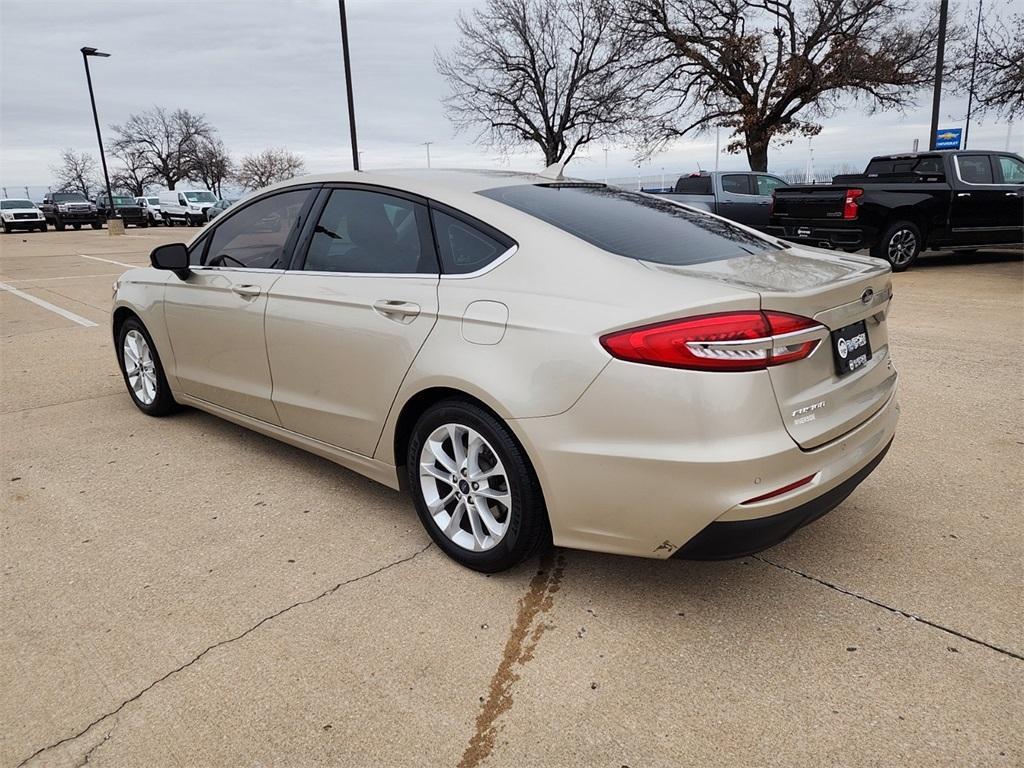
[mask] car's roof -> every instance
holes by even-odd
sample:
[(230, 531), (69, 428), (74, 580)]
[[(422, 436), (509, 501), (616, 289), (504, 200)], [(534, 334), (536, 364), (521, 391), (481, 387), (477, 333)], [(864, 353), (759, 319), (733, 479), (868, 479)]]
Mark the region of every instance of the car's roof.
[[(273, 186), (284, 187), (305, 183), (350, 182), (384, 186), (427, 194), (431, 189), (453, 193), (471, 193), (503, 186), (545, 183), (552, 183), (555, 179), (534, 173), (496, 170), (446, 169), (375, 169), (373, 170), (340, 172), (297, 177)], [(568, 182), (586, 180), (565, 178), (557, 180)]]

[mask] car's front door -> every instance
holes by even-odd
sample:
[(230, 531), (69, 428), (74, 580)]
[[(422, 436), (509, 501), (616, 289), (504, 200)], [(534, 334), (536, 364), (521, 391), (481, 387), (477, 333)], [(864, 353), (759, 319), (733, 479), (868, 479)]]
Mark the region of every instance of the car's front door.
[(185, 394), (270, 423), (280, 423), (271, 400), (272, 387), (264, 331), (264, 317), (270, 290), (288, 265), (315, 190), (304, 188), (278, 192), (256, 199), (220, 222), (195, 250), (189, 278), (169, 280), (165, 294), (165, 317), (175, 361), (175, 374)]
[(1008, 228), (1001, 242), (1014, 243), (1024, 242), (1024, 159), (1011, 155), (997, 155), (993, 157), (996, 180), (1001, 183), (1001, 192), (999, 221), (1004, 222)]
[(271, 287), (266, 320), (267, 350), (274, 384), (273, 401), (284, 428), (366, 456), (372, 455), (392, 403), (409, 368), (437, 318), (438, 267), (426, 204), (418, 199), (390, 191), (349, 185), (323, 190), (317, 206), (322, 210), (303, 238), (304, 255)]

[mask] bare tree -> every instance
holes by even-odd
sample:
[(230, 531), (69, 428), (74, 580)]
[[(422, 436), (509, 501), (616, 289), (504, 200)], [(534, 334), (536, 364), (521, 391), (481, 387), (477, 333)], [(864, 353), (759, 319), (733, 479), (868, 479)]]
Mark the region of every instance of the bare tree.
[(177, 182), (189, 178), (194, 169), (197, 149), (200, 142), (213, 139), (216, 131), (207, 121), (204, 115), (193, 113), (183, 109), (168, 111), (160, 106), (130, 117), (123, 125), (115, 125), (111, 127), (117, 135), (114, 142), (114, 149), (121, 152), (139, 152), (144, 159), (145, 166), (170, 189), (174, 189)]
[[(1024, 36), (1020, 33), (1024, 28), (1024, 12), (1005, 16), (992, 14), (983, 19), (979, 36), (974, 87), (974, 96), (977, 111), (981, 113), (990, 112), (1012, 120), (1024, 117)], [(970, 88), (971, 65), (974, 57), (973, 36), (969, 36), (957, 46), (955, 76), (959, 91), (966, 94)]]
[(243, 157), (235, 178), (243, 188), (251, 190), (259, 189), (277, 182), (286, 180), (305, 173), (305, 166), (301, 157), (283, 148), (265, 150), (261, 152)]
[(199, 140), (196, 149), (191, 178), (200, 182), (216, 195), (221, 198), (223, 183), (234, 176), (234, 164), (223, 142), (218, 138)]
[(64, 150), (61, 154), (60, 165), (51, 166), (50, 170), (56, 177), (59, 190), (67, 192), (73, 191), (80, 192), (88, 198), (92, 198), (94, 193), (100, 186), (97, 174), (97, 161), (89, 152), (77, 153), (71, 148)]
[(129, 147), (115, 147), (110, 153), (120, 161), (121, 167), (115, 169), (110, 181), (114, 188), (128, 193), (135, 197), (146, 194), (146, 189), (157, 181), (158, 177), (146, 161), (145, 154), (137, 148)]
[(655, 77), (653, 95), (658, 103), (642, 137), (648, 152), (675, 138), (721, 126), (734, 129), (726, 151), (736, 153), (745, 150), (751, 170), (767, 171), (769, 145), (788, 143), (795, 136), (812, 136), (820, 133), (819, 119), (832, 116), (845, 98), (861, 102), (871, 110), (899, 109), (912, 101), (913, 93), (933, 75), (935, 42), (937, 31), (933, 10), (923, 18), (911, 18), (912, 0), (627, 0), (623, 17), (643, 48), (635, 72)]
[(632, 77), (622, 66), (629, 53), (629, 42), (615, 23), (612, 0), (488, 0), (486, 7), (458, 17), (457, 26), (462, 38), (450, 55), (435, 54), (436, 68), (448, 82), (452, 94), (446, 100), (447, 114), (458, 130), (479, 129), (476, 140), (505, 152), (532, 143), (542, 149), (546, 166), (571, 159), (579, 149), (592, 141), (623, 134), (635, 112), (637, 92)]

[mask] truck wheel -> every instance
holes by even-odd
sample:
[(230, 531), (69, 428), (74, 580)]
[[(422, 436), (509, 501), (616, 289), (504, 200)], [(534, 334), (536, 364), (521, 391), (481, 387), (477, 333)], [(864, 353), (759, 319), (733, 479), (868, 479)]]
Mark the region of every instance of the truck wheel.
[(191, 227), (195, 225), (192, 217), (190, 214), (185, 214), (184, 221), (185, 226)]
[(136, 224), (137, 227), (146, 228), (150, 227), (149, 226), (149, 222), (147, 221), (142, 221)]
[(11, 230), (9, 226), (6, 222), (2, 222), (2, 229), (4, 234), (10, 234)]
[(39, 225), (39, 231), (42, 232), (47, 232), (48, 228), (48, 226), (46, 222), (45, 221)]
[[(98, 230), (102, 228), (102, 222), (96, 221), (98, 222), (92, 222), (91, 225), (92, 229), (97, 230)], [(78, 229), (77, 225), (75, 228)]]
[(76, 223), (72, 225), (74, 230), (79, 231), (81, 228), (81, 224), (77, 223)]
[(917, 259), (921, 249), (922, 237), (919, 228), (911, 222), (905, 221), (898, 221), (891, 224), (883, 233), (871, 250), (871, 255), (877, 258), (882, 258), (889, 261), (894, 272), (904, 271), (912, 265)]
[(169, 215), (165, 215), (164, 218), (164, 222), (167, 227), (173, 227), (174, 225), (173, 220)]
[(65, 231), (65, 225), (63, 221), (58, 217), (55, 221), (55, 229), (58, 231)]

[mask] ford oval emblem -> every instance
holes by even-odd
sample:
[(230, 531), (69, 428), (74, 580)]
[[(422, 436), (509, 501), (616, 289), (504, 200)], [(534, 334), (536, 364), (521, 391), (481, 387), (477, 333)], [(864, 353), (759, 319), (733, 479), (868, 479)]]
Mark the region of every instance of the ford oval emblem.
[(874, 294), (873, 289), (869, 287), (862, 293), (861, 300), (863, 304), (868, 304), (872, 301)]

